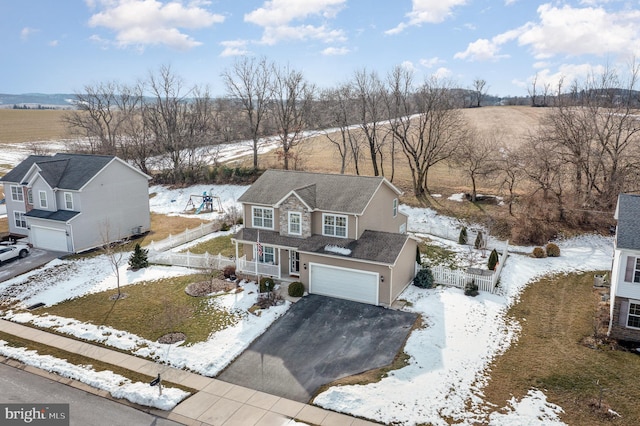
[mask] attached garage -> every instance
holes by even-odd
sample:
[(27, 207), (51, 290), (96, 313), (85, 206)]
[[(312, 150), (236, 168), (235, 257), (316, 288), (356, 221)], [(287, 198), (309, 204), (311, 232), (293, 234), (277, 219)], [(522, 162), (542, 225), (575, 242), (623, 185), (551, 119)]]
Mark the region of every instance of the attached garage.
[(379, 274), (374, 272), (365, 271), (354, 269), (311, 263), (309, 265), (309, 293), (311, 293), (375, 305), (379, 305)]
[(32, 225), (29, 234), (29, 238), (34, 247), (53, 251), (68, 252), (66, 231), (62, 230), (34, 225)]

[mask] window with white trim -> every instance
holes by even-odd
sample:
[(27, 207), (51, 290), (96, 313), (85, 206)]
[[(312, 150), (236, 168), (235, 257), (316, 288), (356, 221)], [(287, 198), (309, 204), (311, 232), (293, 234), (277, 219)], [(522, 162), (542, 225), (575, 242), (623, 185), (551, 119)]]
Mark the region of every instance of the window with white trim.
[(261, 245), (261, 249), (259, 251), (256, 244), (254, 247), (255, 253), (254, 251), (254, 256), (259, 263), (275, 264), (275, 251), (274, 247)]
[(288, 212), (288, 233), (295, 235), (301, 235), (301, 213), (297, 212)]
[(627, 262), (625, 272), (625, 281), (627, 282), (640, 283), (640, 259), (633, 256), (627, 256)]
[(11, 186), (11, 197), (12, 201), (24, 201), (24, 195), (22, 187), (18, 186)]
[(323, 235), (329, 236), (333, 236), (347, 238), (347, 216), (341, 215), (323, 214)]
[(19, 228), (22, 228), (26, 229), (27, 225), (25, 216), (24, 212), (14, 211), (14, 218), (15, 226)]
[(273, 229), (274, 225), (273, 216), (274, 216), (274, 212), (273, 208), (268, 208), (258, 207), (252, 206), (252, 225), (254, 228), (258, 228)]
[(64, 195), (65, 209), (68, 210), (73, 210), (73, 198), (72, 193), (69, 192), (65, 192)]
[(393, 208), (392, 206), (393, 217), (396, 217), (398, 213), (398, 200), (396, 197), (393, 201)]
[(27, 188), (27, 200), (28, 204), (32, 205), (34, 204), (33, 197), (33, 191), (30, 187), (28, 190)]
[(47, 208), (48, 205), (47, 200), (47, 196), (46, 191), (39, 191), (39, 204), (40, 208)]
[(640, 303), (636, 303), (630, 302), (629, 304), (629, 308), (627, 322), (627, 327), (640, 328)]

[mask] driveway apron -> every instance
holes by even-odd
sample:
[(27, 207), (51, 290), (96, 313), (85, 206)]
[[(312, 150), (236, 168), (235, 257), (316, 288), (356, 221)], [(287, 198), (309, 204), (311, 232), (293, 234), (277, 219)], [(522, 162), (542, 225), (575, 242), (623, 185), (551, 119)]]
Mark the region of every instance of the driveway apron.
[(366, 304), (316, 295), (308, 295), (297, 302), (225, 370), (217, 377), (221, 380), (301, 402), (309, 402), (320, 386), (341, 378), (390, 364), (403, 345), (413, 324), (417, 318), (417, 314), (393, 310)]

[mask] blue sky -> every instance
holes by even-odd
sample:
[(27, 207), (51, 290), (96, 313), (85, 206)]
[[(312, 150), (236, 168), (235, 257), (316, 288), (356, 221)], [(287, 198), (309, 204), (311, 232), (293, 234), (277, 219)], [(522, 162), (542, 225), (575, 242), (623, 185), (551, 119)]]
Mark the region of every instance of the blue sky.
[(471, 87), (474, 79), (486, 79), (489, 93), (501, 96), (516, 95), (525, 96), (535, 75), (539, 83), (555, 85), (560, 77), (570, 82), (609, 66), (624, 71), (640, 51), (640, 0), (616, 0), (309, 0), (0, 0), (0, 93), (79, 93), (85, 85), (107, 82), (132, 84), (167, 64), (184, 80), (185, 86), (209, 86), (213, 94), (224, 94), (220, 74), (241, 55), (263, 56), (270, 60), (302, 71), (307, 79), (321, 87), (327, 87), (346, 81), (359, 69), (376, 70), (382, 77), (397, 65), (413, 68), (419, 81), (434, 75), (453, 82), (460, 87)]

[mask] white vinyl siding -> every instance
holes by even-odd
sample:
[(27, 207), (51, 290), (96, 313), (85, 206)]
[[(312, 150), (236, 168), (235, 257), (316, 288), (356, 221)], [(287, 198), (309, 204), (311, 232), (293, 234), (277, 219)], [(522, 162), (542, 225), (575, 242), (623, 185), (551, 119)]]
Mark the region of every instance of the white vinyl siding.
[(347, 216), (341, 215), (323, 214), (323, 235), (327, 236), (331, 236), (340, 237), (346, 238), (348, 234), (347, 231), (347, 225), (348, 221)]
[(26, 220), (23, 212), (18, 211), (14, 211), (14, 222), (16, 227), (26, 229), (27, 227)]
[(66, 192), (64, 193), (64, 197), (65, 209), (68, 210), (73, 210), (73, 197), (72, 193), (68, 192)]
[(45, 208), (45, 210), (48, 206), (47, 200), (47, 196), (46, 191), (39, 191), (39, 204), (40, 208)]
[(301, 235), (301, 213), (295, 212), (288, 212), (288, 233), (294, 235)]
[(11, 197), (12, 201), (24, 201), (24, 196), (23, 192), (22, 187), (18, 186), (11, 186)]
[(274, 229), (274, 212), (273, 208), (268, 208), (258, 207), (252, 206), (252, 227), (257, 228), (270, 229)]

